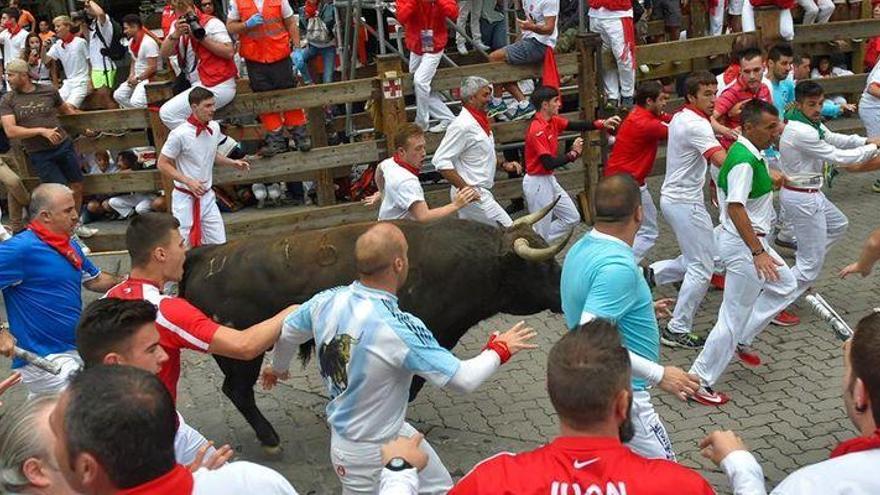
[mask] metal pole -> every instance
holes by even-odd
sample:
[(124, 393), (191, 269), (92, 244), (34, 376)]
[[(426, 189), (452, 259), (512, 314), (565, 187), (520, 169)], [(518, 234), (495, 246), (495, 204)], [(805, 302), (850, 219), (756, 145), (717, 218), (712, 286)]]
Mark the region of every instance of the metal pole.
[(380, 41), (379, 45), (380, 55), (386, 55), (385, 38), (385, 26), (384, 5), (378, 5), (371, 7), (375, 9), (377, 18), (377, 25), (378, 33), (377, 37)]
[(582, 35), (585, 31), (586, 24), (585, 13), (585, 8), (584, 3), (585, 5), (586, 0), (578, 0), (578, 33)]
[[(447, 26), (451, 27), (455, 32), (464, 37), (467, 41), (471, 43), (475, 50), (488, 59), (488, 53), (481, 49), (474, 43), (472, 38), (468, 36), (465, 30), (460, 28), (457, 24), (450, 20), (451, 19), (445, 18)], [(444, 58), (448, 60), (448, 56)], [(454, 67), (458, 65), (453, 64)]]

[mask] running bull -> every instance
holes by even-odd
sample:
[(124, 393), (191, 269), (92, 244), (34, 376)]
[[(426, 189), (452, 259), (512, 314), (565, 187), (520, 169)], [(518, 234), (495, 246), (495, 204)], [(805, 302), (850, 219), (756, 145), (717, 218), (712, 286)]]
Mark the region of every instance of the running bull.
[[(441, 346), (452, 349), (467, 330), (481, 321), (498, 313), (528, 315), (547, 310), (561, 314), (559, 289), (561, 268), (554, 258), (565, 246), (569, 237), (550, 247), (530, 227), (554, 206), (546, 209), (521, 218), (507, 229), (454, 219), (425, 224), (407, 221), (396, 222), (408, 239), (410, 268), (407, 282), (399, 294), (401, 308), (420, 317), (433, 332)], [(236, 328), (244, 328), (270, 317), (288, 305), (303, 302), (322, 290), (351, 283), (357, 276), (354, 253), (355, 240), (373, 224), (361, 223), (319, 230), (302, 231), (287, 235), (236, 240), (224, 245), (196, 248), (188, 254), (180, 290), (182, 296), (218, 321)], [(222, 389), (250, 424), (264, 447), (271, 452), (280, 444), (278, 434), (256, 406), (253, 388), (260, 373), (262, 356), (248, 362), (214, 356), (225, 376)], [(424, 382), (417, 376), (410, 394), (413, 398)], [(300, 351), (305, 363), (311, 352), (311, 344)]]

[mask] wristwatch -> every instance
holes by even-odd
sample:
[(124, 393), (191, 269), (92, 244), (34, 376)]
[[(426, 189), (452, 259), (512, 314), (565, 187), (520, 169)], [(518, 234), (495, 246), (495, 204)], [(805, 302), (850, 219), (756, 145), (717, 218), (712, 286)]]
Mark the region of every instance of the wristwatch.
[(390, 460), (385, 466), (386, 469), (397, 472), (406, 470), (407, 469), (411, 469), (414, 467), (407, 461), (401, 457), (395, 457)]
[(758, 249), (753, 251), (752, 252), (752, 256), (755, 257), (765, 253), (765, 250), (763, 246)]

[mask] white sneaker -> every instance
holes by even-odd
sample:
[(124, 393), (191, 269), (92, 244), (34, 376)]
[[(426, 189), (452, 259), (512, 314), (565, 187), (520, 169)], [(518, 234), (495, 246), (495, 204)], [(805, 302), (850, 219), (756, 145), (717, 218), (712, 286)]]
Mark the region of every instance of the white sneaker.
[(450, 125), (450, 121), (442, 121), (437, 124), (429, 128), (427, 132), (434, 133), (444, 133)]
[(491, 49), (489, 46), (484, 43), (480, 41), (476, 41), (475, 43), (477, 48), (485, 52), (489, 52)]
[(457, 50), (460, 55), (467, 55), (468, 53), (467, 47), (464, 45), (459, 44), (458, 46), (457, 44)]
[(86, 226), (82, 224), (80, 224), (75, 228), (74, 232), (78, 237), (83, 238), (89, 238), (93, 236), (99, 232), (99, 230), (95, 228), (91, 228)]
[(646, 74), (650, 73), (651, 70), (649, 66), (645, 64), (641, 64), (639, 67), (639, 69), (642, 73)]

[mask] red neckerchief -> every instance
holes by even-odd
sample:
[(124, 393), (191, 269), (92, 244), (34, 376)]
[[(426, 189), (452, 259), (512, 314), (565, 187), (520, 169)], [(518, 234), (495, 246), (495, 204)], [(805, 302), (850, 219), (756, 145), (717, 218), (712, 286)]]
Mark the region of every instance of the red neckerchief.
[(141, 28), (132, 39), (130, 44), (130, 48), (132, 53), (135, 58), (137, 58), (143, 39), (147, 31), (143, 28)]
[(191, 124), (196, 128), (196, 138), (202, 133), (200, 132), (206, 131), (209, 135), (213, 135), (213, 130), (209, 127), (208, 123), (204, 123), (197, 119), (195, 115), (191, 114), (187, 121)]
[(69, 34), (65, 37), (61, 37), (62, 45), (63, 48), (66, 48), (67, 45), (73, 41), (75, 37), (72, 33), (67, 33)]
[(687, 103), (683, 105), (682, 110), (687, 109), (688, 109), (700, 116), (708, 120), (709, 120), (709, 116), (701, 110), (695, 106), (690, 103)]
[(729, 84), (733, 81), (738, 77), (741, 70), (741, 66), (737, 63), (733, 63), (724, 71), (723, 76), (723, 80), (725, 84)]
[(10, 21), (11, 26), (7, 26), (7, 30), (9, 30), (11, 35), (14, 36), (18, 34), (21, 30), (22, 29), (20, 25), (15, 21)]
[(138, 486), (131, 488), (117, 491), (115, 495), (188, 495), (192, 494), (194, 487), (194, 480), (193, 475), (188, 468), (178, 464), (171, 471), (160, 477)]
[(858, 437), (840, 443), (830, 454), (830, 459), (848, 454), (853, 453), (880, 448), (880, 429), (878, 429), (869, 437)]
[(484, 111), (476, 109), (469, 105), (464, 105), (464, 108), (468, 110), (473, 117), (481, 127), (486, 133), (487, 135), (491, 135), (491, 128), (488, 117), (487, 113)]
[(71, 245), (71, 237), (67, 234), (60, 234), (49, 230), (45, 225), (35, 219), (27, 227), (42, 241), (54, 249), (72, 264), (77, 270), (81, 270), (83, 262), (76, 250)]
[(407, 162), (401, 157), (397, 154), (392, 157), (395, 163), (411, 173), (417, 177), (418, 177), (420, 172), (420, 168), (414, 166)]

